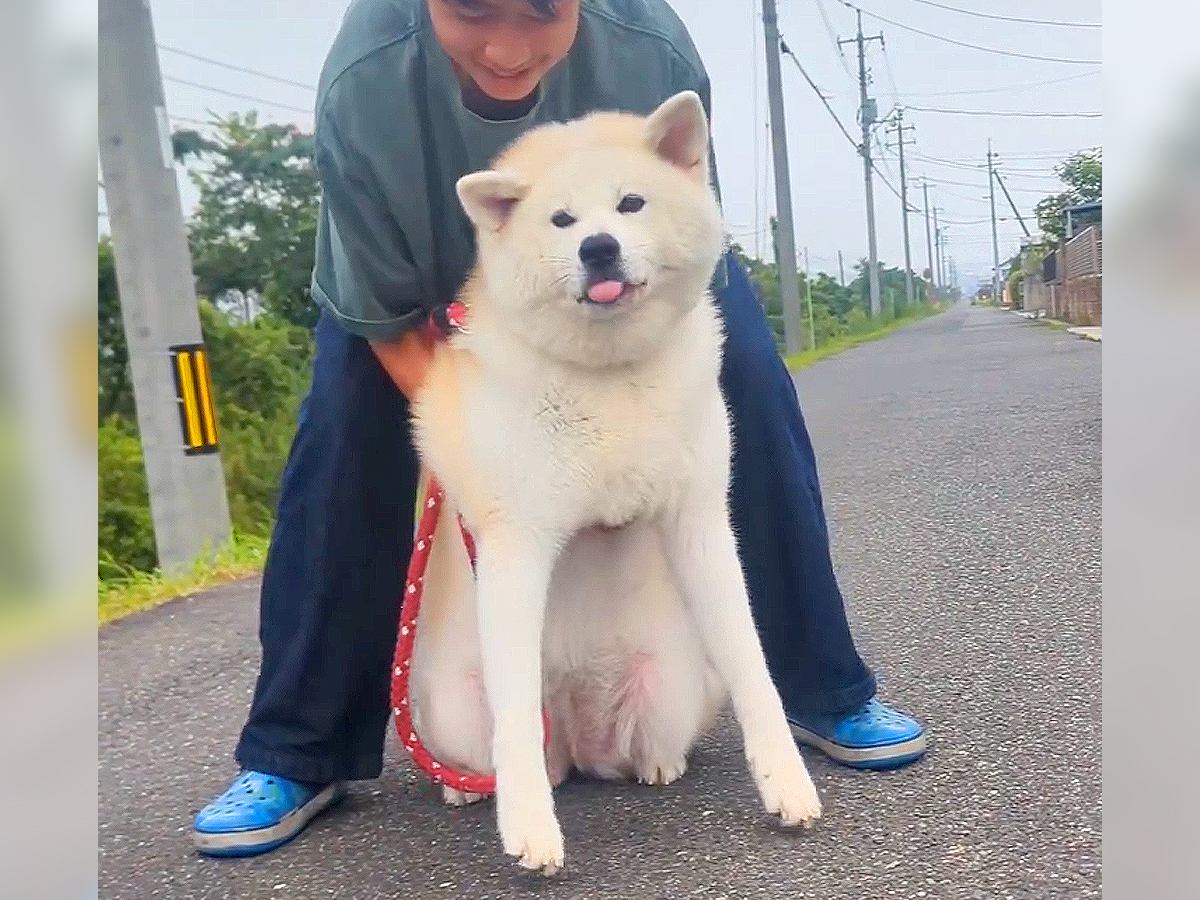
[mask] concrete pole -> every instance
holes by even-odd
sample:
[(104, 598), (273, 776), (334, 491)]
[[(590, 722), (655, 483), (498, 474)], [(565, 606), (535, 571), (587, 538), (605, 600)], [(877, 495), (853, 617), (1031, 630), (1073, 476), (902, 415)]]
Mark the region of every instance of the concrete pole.
[(780, 65), (780, 41), (775, 0), (763, 0), (763, 14), (768, 92), (776, 199), (776, 264), (779, 272), (781, 300), (783, 314), (786, 353), (791, 355), (803, 349), (801, 318), (789, 168)]
[(99, 151), (104, 179), (125, 334), (127, 341), (159, 563), (166, 570), (179, 568), (228, 542), (231, 530), (212, 401), (211, 385), (194, 290), (194, 280), (175, 173), (170, 133), (150, 10), (146, 0), (99, 0)]

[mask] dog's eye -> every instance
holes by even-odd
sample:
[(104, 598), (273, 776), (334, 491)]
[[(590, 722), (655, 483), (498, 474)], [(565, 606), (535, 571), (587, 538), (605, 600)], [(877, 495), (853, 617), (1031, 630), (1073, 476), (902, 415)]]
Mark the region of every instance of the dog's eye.
[(621, 213), (635, 213), (641, 210), (645, 205), (645, 200), (642, 196), (635, 194), (627, 194), (622, 198), (617, 207), (617, 211)]
[(551, 220), (552, 224), (559, 228), (566, 228), (576, 223), (577, 219), (568, 212), (564, 210), (559, 210), (552, 215)]

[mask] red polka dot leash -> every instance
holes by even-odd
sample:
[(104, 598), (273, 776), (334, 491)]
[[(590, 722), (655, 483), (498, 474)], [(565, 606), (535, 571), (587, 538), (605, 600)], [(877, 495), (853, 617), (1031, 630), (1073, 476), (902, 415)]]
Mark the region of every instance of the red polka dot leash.
[[(430, 476), (410, 559), (401, 606), (400, 621), (392, 672), (391, 697), (395, 726), (401, 742), (417, 766), (429, 775), (436, 784), (445, 785), (463, 792), (487, 795), (495, 793), (495, 774), (483, 774), (460, 771), (437, 760), (421, 741), (413, 722), (409, 687), (412, 655), (415, 643), (425, 575), (445, 494), (437, 479)], [(472, 536), (459, 515), (459, 530), (473, 570), (476, 565), (476, 547)], [(461, 329), (465, 320), (465, 307), (455, 302), (447, 311), (446, 318), (449, 325)], [(549, 741), (549, 720), (543, 710), (544, 741)]]

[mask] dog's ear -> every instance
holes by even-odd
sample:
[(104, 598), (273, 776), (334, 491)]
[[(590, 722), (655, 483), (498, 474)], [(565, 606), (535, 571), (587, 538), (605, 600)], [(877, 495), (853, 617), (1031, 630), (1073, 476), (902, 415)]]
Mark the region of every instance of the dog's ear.
[(646, 120), (646, 143), (654, 153), (698, 180), (708, 182), (708, 143), (709, 139), (707, 119), (701, 99), (695, 91), (684, 91), (673, 96), (660, 105)]
[(529, 187), (523, 180), (511, 173), (499, 171), (485, 170), (462, 176), (456, 184), (457, 193), (465, 212), (478, 228), (491, 231), (500, 231), (508, 221), (517, 203), (527, 195)]

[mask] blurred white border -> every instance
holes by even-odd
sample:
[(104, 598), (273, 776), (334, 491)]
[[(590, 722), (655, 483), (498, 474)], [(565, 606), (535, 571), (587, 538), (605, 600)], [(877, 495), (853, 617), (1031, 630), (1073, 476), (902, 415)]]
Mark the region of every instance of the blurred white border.
[(96, 153), (96, 3), (85, 0), (7, 0), (0, 5), (0, 334), (0, 473), (11, 493), (0, 509), (0, 658), (0, 871), (5, 878), (0, 893), (18, 898), (96, 896), (96, 661), (94, 589), (96, 552), (95, 349), (96, 304), (93, 189)]
[[(1190, 2), (1116, 0), (1105, 5), (1106, 181), (1104, 351), (1104, 684), (1105, 688), (1104, 875), (1108, 897), (1192, 898), (1200, 895), (1195, 858), (1200, 839), (1199, 703), (1196, 692), (1196, 643), (1200, 635), (1200, 585), (1195, 564), (1200, 552), (1200, 111), (1200, 7)], [(1069, 766), (1070, 750), (1063, 747), (1063, 764)]]

